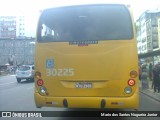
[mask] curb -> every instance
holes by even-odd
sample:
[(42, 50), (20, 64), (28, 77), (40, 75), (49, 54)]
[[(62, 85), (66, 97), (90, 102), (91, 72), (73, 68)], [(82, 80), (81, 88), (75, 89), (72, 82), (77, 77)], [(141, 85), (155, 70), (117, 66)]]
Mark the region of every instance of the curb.
[[(157, 93), (152, 93), (151, 91), (147, 90), (144, 91), (140, 89), (139, 92), (142, 92), (140, 93), (144, 94), (149, 97), (159, 102), (160, 102), (160, 92), (159, 95), (156, 95), (155, 94)], [(156, 96), (152, 96), (154, 95), (155, 95)], [(150, 95), (151, 93), (152, 95)], [(150, 93), (150, 94), (149, 95), (149, 93)]]

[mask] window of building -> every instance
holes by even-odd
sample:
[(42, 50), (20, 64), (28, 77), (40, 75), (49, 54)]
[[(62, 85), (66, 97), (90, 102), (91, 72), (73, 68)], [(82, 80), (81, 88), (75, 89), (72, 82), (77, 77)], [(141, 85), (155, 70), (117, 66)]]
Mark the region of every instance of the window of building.
[(158, 47), (158, 41), (153, 41), (153, 49), (157, 49)]
[(142, 38), (142, 43), (146, 42), (146, 38)]
[(158, 28), (156, 27), (152, 27), (152, 33), (158, 33)]
[(152, 34), (152, 40), (154, 41), (158, 41), (158, 34)]

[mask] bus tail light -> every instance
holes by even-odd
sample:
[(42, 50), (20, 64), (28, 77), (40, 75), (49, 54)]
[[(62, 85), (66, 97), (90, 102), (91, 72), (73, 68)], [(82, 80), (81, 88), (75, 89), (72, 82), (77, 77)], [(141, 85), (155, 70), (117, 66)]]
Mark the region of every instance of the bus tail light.
[(47, 90), (45, 86), (41, 86), (40, 88), (40, 92), (43, 94), (46, 94), (47, 92)]
[(137, 76), (137, 72), (133, 70), (133, 71), (130, 72), (130, 77), (132, 78), (136, 78)]
[(135, 84), (135, 80), (133, 79), (129, 79), (128, 82), (129, 87), (130, 86), (134, 86)]
[(130, 94), (132, 92), (132, 88), (130, 87), (126, 87), (125, 89), (125, 93), (128, 94)]
[(43, 81), (44, 80), (41, 79), (37, 80), (37, 84), (38, 86), (42, 86), (43, 85)]
[(41, 78), (41, 74), (38, 70), (36, 73), (35, 71), (35, 77), (36, 79), (40, 79)]

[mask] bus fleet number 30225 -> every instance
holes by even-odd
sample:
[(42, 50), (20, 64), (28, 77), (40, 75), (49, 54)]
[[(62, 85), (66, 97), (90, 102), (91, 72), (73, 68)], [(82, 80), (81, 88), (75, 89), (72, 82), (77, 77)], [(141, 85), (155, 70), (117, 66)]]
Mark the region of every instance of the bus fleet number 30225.
[(56, 69), (55, 68), (51, 69), (46, 69), (46, 75), (49, 76), (74, 76), (74, 68), (60, 68)]

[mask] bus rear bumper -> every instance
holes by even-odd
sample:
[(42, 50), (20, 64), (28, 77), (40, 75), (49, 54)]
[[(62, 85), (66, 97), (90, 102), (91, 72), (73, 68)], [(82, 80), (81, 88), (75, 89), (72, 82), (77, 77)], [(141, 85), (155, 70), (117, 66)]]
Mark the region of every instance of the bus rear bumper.
[(37, 107), (44, 107), (42, 106), (51, 107), (59, 107), (76, 108), (117, 108), (124, 109), (122, 108), (134, 109), (138, 110), (139, 104), (139, 95), (136, 93), (129, 97), (52, 97), (42, 96), (38, 93), (36, 92), (34, 95), (35, 99), (35, 103)]

